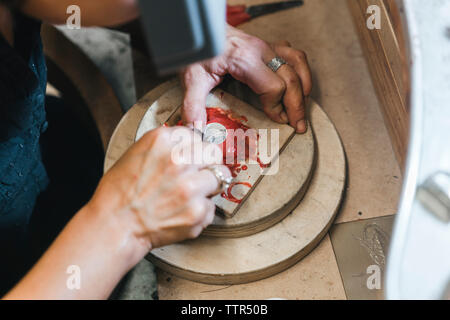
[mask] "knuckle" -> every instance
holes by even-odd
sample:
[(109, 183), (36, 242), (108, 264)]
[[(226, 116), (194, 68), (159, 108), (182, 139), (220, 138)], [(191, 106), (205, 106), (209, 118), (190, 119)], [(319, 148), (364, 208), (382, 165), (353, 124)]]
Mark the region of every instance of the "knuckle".
[(163, 133), (162, 127), (152, 130), (149, 131), (144, 134), (142, 139), (148, 140), (155, 139), (160, 135)]
[(205, 209), (203, 205), (199, 202), (195, 201), (190, 204), (188, 211), (187, 209), (187, 215), (188, 223), (191, 225), (196, 225), (202, 222), (202, 221), (204, 217)]
[(250, 48), (237, 48), (234, 53), (235, 53), (234, 57), (236, 62), (239, 62), (235, 65), (241, 66), (247, 64), (255, 59), (256, 54), (255, 51)]
[(268, 48), (269, 46), (269, 44), (265, 41), (257, 37), (251, 37), (249, 43), (251, 45), (255, 47), (263, 49), (264, 48)]
[(276, 93), (281, 96), (285, 91), (286, 89), (286, 83), (280, 79), (278, 80), (280, 81), (274, 81), (271, 85), (271, 91)]
[(248, 56), (251, 51), (252, 47), (250, 45), (249, 47), (249, 42), (242, 39), (238, 37), (233, 37), (229, 39), (229, 42), (230, 46), (228, 50), (228, 56), (236, 58), (241, 58), (244, 56)]
[(206, 212), (207, 216), (207, 225), (211, 224), (213, 221), (215, 214), (216, 207), (213, 201), (208, 199)]
[(299, 80), (297, 76), (294, 72), (290, 72), (285, 78), (285, 83), (286, 81), (287, 86), (297, 86), (299, 84)]
[(188, 238), (193, 239), (197, 238), (201, 233), (202, 232), (202, 228), (198, 227), (195, 227), (191, 229), (188, 234)]
[(177, 192), (178, 197), (181, 202), (188, 202), (191, 198), (193, 194), (193, 189), (192, 184), (188, 183), (184, 184), (179, 183), (176, 187), (178, 191)]
[(154, 130), (146, 132), (137, 142), (136, 145), (145, 147), (145, 150), (147, 150), (148, 146), (152, 145), (152, 144), (155, 140), (157, 136)]
[(298, 61), (303, 61), (307, 60), (307, 56), (305, 52), (301, 50), (297, 50), (295, 55), (295, 59)]
[(160, 145), (165, 145), (170, 139), (170, 130), (169, 128), (161, 127), (160, 128), (153, 130), (155, 142), (155, 144)]
[(189, 226), (191, 226), (195, 225), (196, 216), (195, 212), (191, 209), (187, 209), (185, 213), (186, 224)]
[(139, 139), (138, 144), (145, 147), (146, 150), (150, 147), (162, 148), (164, 145), (163, 141), (167, 141), (169, 138), (169, 131), (171, 131), (167, 128), (162, 127), (155, 129), (154, 129), (147, 132)]
[(152, 131), (154, 132), (156, 136), (160, 136), (166, 134), (170, 131), (170, 129), (166, 127), (160, 127)]

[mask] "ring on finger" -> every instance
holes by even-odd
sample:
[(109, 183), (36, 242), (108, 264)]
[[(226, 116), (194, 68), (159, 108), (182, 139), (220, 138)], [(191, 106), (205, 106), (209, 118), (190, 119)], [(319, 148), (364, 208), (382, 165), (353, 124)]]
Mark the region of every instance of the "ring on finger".
[(285, 60), (278, 56), (277, 56), (271, 60), (267, 64), (267, 65), (272, 71), (276, 73), (280, 67), (288, 63)]
[(225, 177), (225, 176), (221, 170), (216, 165), (212, 165), (204, 168), (212, 172), (216, 178), (219, 184), (217, 189), (215, 193), (213, 194), (219, 194), (219, 193), (228, 189), (232, 181), (232, 177)]

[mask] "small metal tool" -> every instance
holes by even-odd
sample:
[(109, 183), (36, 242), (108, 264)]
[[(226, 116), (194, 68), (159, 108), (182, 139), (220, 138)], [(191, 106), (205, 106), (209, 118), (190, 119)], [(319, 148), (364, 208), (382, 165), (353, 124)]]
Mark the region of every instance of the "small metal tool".
[(254, 18), (264, 15), (300, 6), (304, 4), (303, 0), (292, 0), (290, 1), (285, 1), (273, 3), (252, 6), (248, 7), (245, 5), (227, 5), (227, 22), (233, 26), (237, 26)]
[(209, 124), (208, 124), (205, 129), (203, 135), (203, 141), (205, 141), (211, 143), (219, 144), (223, 143), (226, 139), (227, 135), (227, 129), (223, 125), (219, 123), (214, 122)]

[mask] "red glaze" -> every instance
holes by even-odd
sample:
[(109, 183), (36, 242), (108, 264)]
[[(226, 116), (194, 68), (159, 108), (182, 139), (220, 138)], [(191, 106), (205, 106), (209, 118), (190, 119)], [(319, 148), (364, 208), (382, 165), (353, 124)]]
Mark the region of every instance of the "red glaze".
[[(223, 153), (223, 162), (230, 170), (233, 178), (235, 177), (242, 171), (248, 170), (248, 166), (238, 163), (242, 160), (249, 160), (249, 155), (255, 153), (257, 146), (257, 141), (253, 141), (253, 145), (250, 145), (250, 140), (247, 136), (245, 143), (245, 154), (238, 154), (237, 141), (237, 137), (231, 134), (229, 134), (226, 139), (221, 145)], [(245, 133), (250, 128), (243, 123), (249, 120), (244, 116), (235, 115), (231, 110), (226, 110), (216, 107), (206, 107), (207, 117), (207, 124), (214, 123), (220, 123), (228, 130), (236, 130), (241, 129)], [(222, 197), (232, 202), (239, 203), (243, 200), (241, 199), (236, 199), (231, 193), (233, 187), (240, 184), (252, 188), (251, 184), (247, 182), (233, 182), (230, 186), (227, 191), (221, 194)], [(256, 159), (261, 168), (266, 168), (271, 164), (263, 164), (258, 156)], [(227, 163), (227, 155), (233, 158), (233, 163)], [(181, 119), (176, 125), (183, 125)], [(234, 137), (235, 141), (230, 140)]]
[[(246, 139), (245, 148), (245, 154), (238, 154), (237, 141), (237, 137), (230, 134), (225, 141), (221, 145), (223, 153), (223, 162), (229, 167), (233, 177), (236, 177), (241, 170), (247, 170), (248, 167), (243, 168), (239, 163), (241, 161), (249, 158), (250, 151), (256, 150), (256, 146), (250, 146), (249, 139)], [(206, 108), (207, 114), (207, 124), (212, 123), (220, 123), (228, 130), (236, 130), (241, 129), (244, 133), (251, 128), (242, 123), (248, 121), (247, 117), (234, 115), (231, 110), (225, 110), (215, 107), (217, 108)], [(227, 156), (233, 159), (233, 163), (227, 163)], [(235, 141), (232, 140), (234, 136)]]
[(221, 193), (221, 196), (229, 201), (237, 203), (241, 203), (243, 199), (238, 199), (232, 195), (232, 190), (234, 186), (239, 185), (243, 185), (249, 187), (247, 188), (252, 188), (252, 186), (250, 183), (246, 182), (232, 182), (226, 191)]

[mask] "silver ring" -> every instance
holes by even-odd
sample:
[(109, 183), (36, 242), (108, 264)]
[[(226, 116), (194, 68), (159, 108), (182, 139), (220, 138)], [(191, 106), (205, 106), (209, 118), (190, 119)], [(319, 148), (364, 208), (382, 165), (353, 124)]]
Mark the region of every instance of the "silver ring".
[(283, 59), (282, 58), (277, 56), (278, 57), (273, 58), (267, 65), (272, 71), (276, 73), (281, 66), (285, 64), (287, 64), (287, 62)]
[(204, 169), (210, 170), (213, 173), (217, 180), (219, 184), (218, 188), (215, 193), (216, 194), (217, 194), (228, 189), (231, 184), (232, 180), (232, 177), (225, 177), (222, 171), (215, 165), (210, 165), (212, 166), (208, 166)]

